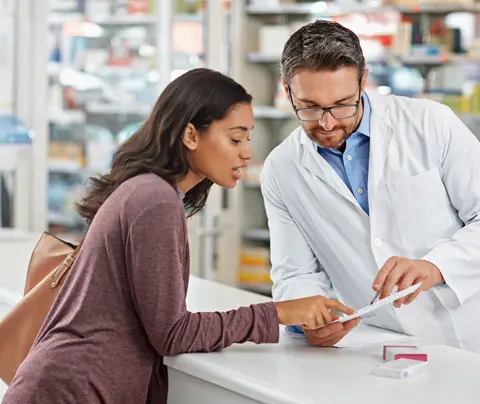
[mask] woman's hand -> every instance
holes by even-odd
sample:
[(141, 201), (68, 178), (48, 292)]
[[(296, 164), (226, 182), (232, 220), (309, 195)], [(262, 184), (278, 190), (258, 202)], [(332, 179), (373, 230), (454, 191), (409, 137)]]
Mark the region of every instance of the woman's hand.
[(339, 318), (329, 310), (335, 310), (350, 316), (355, 311), (351, 309), (339, 302), (322, 296), (311, 297), (279, 302), (275, 302), (280, 324), (287, 325), (300, 325), (305, 330), (315, 330), (334, 320)]

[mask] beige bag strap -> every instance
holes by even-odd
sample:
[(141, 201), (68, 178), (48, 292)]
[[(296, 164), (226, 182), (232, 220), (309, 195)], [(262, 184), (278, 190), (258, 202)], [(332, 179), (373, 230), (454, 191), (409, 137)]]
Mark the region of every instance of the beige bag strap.
[(76, 257), (80, 251), (81, 248), (83, 244), (85, 238), (82, 238), (81, 240), (71, 255), (71, 256), (74, 261)]
[(65, 259), (61, 265), (59, 265), (52, 275), (51, 284), (50, 283), (51, 288), (55, 288), (59, 285), (61, 281), (74, 264), (75, 260), (79, 253), (84, 241), (84, 237), (79, 243), (73, 252)]

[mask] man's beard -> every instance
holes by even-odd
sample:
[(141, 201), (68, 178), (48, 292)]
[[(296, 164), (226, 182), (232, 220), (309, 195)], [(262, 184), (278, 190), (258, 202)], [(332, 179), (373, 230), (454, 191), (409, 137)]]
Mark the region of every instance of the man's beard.
[[(337, 149), (341, 147), (351, 135), (346, 126), (336, 126), (333, 130), (328, 132), (323, 130), (319, 127), (307, 131), (304, 127), (304, 129), (307, 134), (311, 139), (315, 141), (318, 146), (322, 148), (328, 148)], [(327, 133), (330, 132), (338, 136), (342, 134), (341, 138), (337, 144), (327, 144), (329, 145), (322, 144), (322, 138), (325, 138), (325, 133)]]

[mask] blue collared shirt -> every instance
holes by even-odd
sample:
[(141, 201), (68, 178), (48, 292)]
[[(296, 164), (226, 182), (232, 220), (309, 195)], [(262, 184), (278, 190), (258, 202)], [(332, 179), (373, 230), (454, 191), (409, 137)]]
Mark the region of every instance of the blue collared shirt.
[(324, 149), (315, 144), (318, 152), (332, 167), (337, 173), (350, 190), (364, 211), (369, 215), (368, 196), (368, 179), (369, 157), (370, 135), (370, 129), (371, 107), (368, 97), (365, 93), (362, 98), (364, 111), (362, 119), (357, 129), (346, 141), (346, 148), (344, 152), (332, 149)]

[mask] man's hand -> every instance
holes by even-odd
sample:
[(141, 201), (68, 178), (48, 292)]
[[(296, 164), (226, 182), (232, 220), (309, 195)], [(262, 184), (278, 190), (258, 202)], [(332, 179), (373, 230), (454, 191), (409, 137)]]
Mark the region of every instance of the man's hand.
[(395, 256), (388, 259), (378, 273), (373, 285), (373, 290), (380, 291), (379, 299), (385, 298), (391, 294), (395, 285), (398, 285), (398, 291), (404, 290), (413, 285), (421, 282), (422, 284), (416, 291), (409, 295), (399, 299), (394, 302), (394, 306), (398, 308), (403, 304), (409, 304), (423, 291), (425, 291), (438, 284), (446, 283), (438, 267), (428, 261), (422, 260), (412, 260), (405, 258)]
[[(327, 347), (331, 347), (338, 343), (342, 339), (356, 326), (360, 323), (360, 318), (356, 318), (351, 320), (344, 323), (337, 323), (331, 324), (319, 329), (315, 330), (303, 328), (303, 330), (309, 341), (312, 345)], [(335, 320), (339, 318), (336, 315), (334, 319)]]

